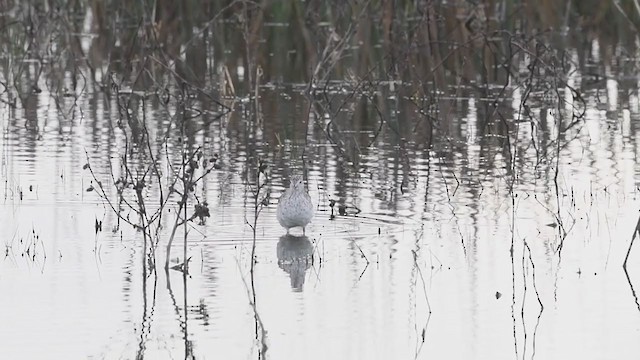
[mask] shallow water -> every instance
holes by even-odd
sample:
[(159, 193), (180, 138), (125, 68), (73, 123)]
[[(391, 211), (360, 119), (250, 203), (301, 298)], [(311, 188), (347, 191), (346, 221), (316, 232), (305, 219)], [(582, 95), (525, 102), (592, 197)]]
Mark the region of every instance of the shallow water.
[[(272, 200), (258, 216), (254, 278), (256, 308), (266, 332), (267, 357), (276, 358), (514, 358), (624, 358), (639, 351), (640, 310), (632, 288), (640, 278), (637, 252), (631, 254), (628, 280), (621, 267), (639, 209), (635, 137), (630, 129), (638, 119), (637, 104), (619, 104), (618, 118), (610, 118), (600, 111), (591, 111), (573, 141), (561, 150), (557, 187), (547, 163), (537, 163), (535, 150), (522, 147), (517, 163), (518, 175), (512, 193), (509, 189), (511, 176), (500, 148), (481, 144), (471, 135), (436, 143), (430, 151), (414, 146), (400, 150), (388, 132), (362, 153), (358, 165), (345, 163), (326, 139), (313, 133), (306, 149), (309, 191), (318, 209), (305, 237), (296, 229), (287, 237), (275, 218), (275, 202), (284, 189), (290, 168), (302, 168), (295, 155), (304, 147), (304, 128), (288, 132), (304, 110), (304, 97), (291, 94), (299, 106), (289, 108), (283, 127), (265, 130), (291, 135), (279, 147), (262, 140), (255, 146), (270, 165)], [(2, 323), (0, 330), (3, 358), (48, 358), (51, 353), (67, 358), (200, 357), (250, 358), (257, 355), (259, 346), (250, 293), (251, 229), (245, 221), (253, 216), (252, 196), (241, 175), (247, 155), (246, 145), (233, 141), (233, 124), (204, 136), (208, 152), (220, 152), (222, 167), (208, 178), (200, 191), (210, 204), (211, 217), (204, 226), (192, 224), (187, 245), (192, 266), (186, 279), (177, 271), (149, 271), (143, 264), (141, 235), (126, 226), (114, 232), (115, 216), (94, 193), (85, 191), (92, 179), (85, 169), (86, 153), (101, 176), (110, 173), (105, 160), (117, 161), (122, 144), (92, 116), (66, 123), (36, 106), (38, 127), (20, 111), (3, 115), (1, 236), (5, 243), (5, 256), (0, 263)], [(462, 122), (475, 120), (471, 99), (459, 115)], [(180, 258), (182, 240), (177, 241), (173, 258)], [(95, 219), (103, 221), (103, 231), (95, 233)], [(337, 200), (332, 220), (329, 199)], [(264, 101), (277, 101), (266, 90)], [(339, 204), (345, 205), (346, 214), (339, 214)], [(168, 228), (173, 214), (163, 220)]]

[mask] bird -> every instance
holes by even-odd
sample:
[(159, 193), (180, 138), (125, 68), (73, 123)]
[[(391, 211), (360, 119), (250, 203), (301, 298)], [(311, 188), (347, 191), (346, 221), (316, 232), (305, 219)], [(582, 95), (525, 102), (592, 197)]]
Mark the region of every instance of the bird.
[(306, 226), (311, 220), (314, 214), (313, 202), (305, 187), (302, 175), (293, 175), (290, 179), (290, 185), (279, 199), (277, 209), (277, 218), (280, 225), (286, 229), (289, 235), (289, 228), (298, 227), (302, 227), (304, 236)]

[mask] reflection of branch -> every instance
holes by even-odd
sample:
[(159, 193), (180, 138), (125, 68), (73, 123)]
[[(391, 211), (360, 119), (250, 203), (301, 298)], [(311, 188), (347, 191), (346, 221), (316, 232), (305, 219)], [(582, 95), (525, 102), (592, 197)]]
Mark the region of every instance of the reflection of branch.
[[(140, 339), (138, 344), (138, 348), (136, 356), (136, 359), (143, 359), (146, 348), (146, 343), (147, 339), (145, 335), (150, 333), (151, 329), (151, 319), (150, 315), (154, 312), (156, 300), (157, 274), (154, 270), (153, 273), (154, 277), (153, 292), (153, 299), (150, 311), (147, 311), (148, 305), (147, 282), (148, 276), (147, 278), (146, 267), (143, 263), (142, 283), (143, 309), (142, 315)], [(146, 254), (143, 258), (143, 262), (145, 261)]]
[(413, 256), (414, 262), (414, 267), (418, 274), (420, 278), (422, 283), (423, 291), (425, 298), (427, 304), (428, 312), (427, 318), (425, 324), (422, 329), (421, 333), (421, 337), (422, 341), (420, 345), (416, 350), (415, 358), (417, 359), (419, 354), (420, 353), (425, 342), (426, 332), (427, 328), (429, 324), (432, 312), (426, 288), (426, 283), (424, 277), (420, 268), (417, 261), (418, 256), (416, 250), (411, 250)]
[(633, 284), (631, 280), (628, 272), (625, 266), (624, 271), (625, 275), (632, 293), (632, 295), (634, 299), (634, 301), (639, 311), (640, 311), (640, 305), (637, 294), (634, 289)]
[(637, 224), (634, 230), (630, 244), (627, 252), (625, 258), (623, 265), (625, 272), (627, 272), (627, 263), (633, 244), (637, 234), (640, 233), (640, 216), (639, 216)]
[(426, 337), (426, 331), (429, 325), (431, 316), (432, 314), (430, 310), (429, 312), (424, 327), (422, 328), (421, 335), (421, 342), (419, 346), (416, 350), (416, 353), (414, 359), (418, 359), (418, 357), (425, 343)]
[(532, 354), (531, 358), (533, 359), (535, 352), (536, 334), (544, 308), (544, 307), (541, 301), (539, 293), (537, 289), (535, 275), (535, 266), (532, 257), (531, 250), (527, 242), (523, 240), (522, 266), (524, 287), (523, 297), (522, 301), (521, 314), (523, 326), (524, 341), (523, 354), (523, 358), (525, 357), (527, 350), (527, 334), (524, 316), (525, 306), (527, 288), (526, 281), (527, 283), (526, 261), (525, 252), (528, 252), (528, 259), (532, 269), (532, 283), (540, 308), (540, 312), (539, 312), (532, 336)]
[(627, 269), (627, 263), (633, 244), (636, 237), (640, 232), (640, 216), (639, 218), (636, 227), (634, 230), (632, 237), (623, 265), (623, 269), (633, 296), (636, 306), (640, 312), (640, 305), (637, 294), (634, 288)]
[[(188, 295), (187, 297), (188, 292), (187, 281), (188, 275), (186, 271), (182, 271), (183, 287), (183, 296), (184, 324), (183, 330), (185, 351), (185, 359), (194, 359), (192, 342), (189, 339), (188, 334)], [(187, 261), (185, 259), (185, 264)]]
[[(236, 263), (239, 271), (241, 275), (241, 278), (246, 290), (250, 305), (252, 309), (254, 314), (255, 328), (255, 333), (256, 339), (261, 343), (261, 348), (259, 351), (259, 359), (263, 357), (266, 358), (266, 353), (268, 349), (266, 342), (267, 338), (267, 334), (263, 323), (259, 314), (257, 310), (256, 300), (256, 296), (254, 284), (254, 272), (252, 271), (250, 272), (251, 282), (251, 290), (249, 287), (244, 276), (242, 274), (242, 269), (236, 257)], [(254, 259), (251, 259), (252, 264)]]
[(525, 240), (524, 245), (528, 251), (528, 255), (529, 261), (533, 269), (532, 274), (533, 287), (537, 297), (538, 302), (542, 310), (544, 307), (541, 301), (539, 293), (537, 289), (536, 283), (535, 270), (535, 266), (532, 258), (531, 251), (531, 250), (527, 242)]
[(178, 304), (172, 289), (170, 278), (170, 274), (169, 269), (165, 268), (166, 284), (175, 312), (179, 320), (179, 324), (183, 337), (185, 344), (185, 359), (194, 359), (192, 342), (188, 338), (188, 333), (187, 329), (188, 321), (188, 307), (187, 300), (188, 302), (187, 289), (187, 278), (188, 276), (187, 272), (182, 271), (183, 285), (183, 310), (184, 314), (181, 314), (180, 308)]
[(538, 329), (543, 311), (543, 307), (541, 307), (537, 317), (537, 320), (534, 329), (532, 337), (532, 348), (531, 359), (533, 360), (535, 356), (536, 348), (536, 338)]
[(415, 265), (421, 280), (423, 286), (423, 290), (428, 307), (429, 313), (430, 314), (432, 313), (431, 308), (428, 296), (426, 289), (426, 283), (423, 276), (422, 272), (417, 262), (417, 255), (416, 251), (412, 250), (412, 252), (414, 260), (414, 265)]
[(364, 268), (360, 274), (357, 280), (354, 284), (354, 288), (356, 285), (361, 279), (370, 264), (370, 262), (361, 248), (357, 243), (354, 237), (349, 233), (351, 244), (355, 245), (356, 247), (359, 251), (361, 255), (361, 257), (365, 259), (366, 263)]
[(516, 358), (519, 358), (518, 353), (518, 343), (516, 325), (516, 321), (515, 308), (516, 304), (515, 271), (514, 245), (515, 239), (515, 232), (514, 228), (515, 218), (515, 201), (514, 197), (513, 192), (510, 192), (511, 196), (512, 204), (512, 212), (511, 235), (511, 241), (510, 254), (511, 264), (512, 286), (511, 312), (512, 322), (512, 329), (514, 345), (515, 355)]
[(352, 241), (355, 246), (357, 247), (360, 252), (362, 256), (365, 260), (368, 266), (370, 263), (368, 259), (361, 248), (356, 242), (354, 238)]

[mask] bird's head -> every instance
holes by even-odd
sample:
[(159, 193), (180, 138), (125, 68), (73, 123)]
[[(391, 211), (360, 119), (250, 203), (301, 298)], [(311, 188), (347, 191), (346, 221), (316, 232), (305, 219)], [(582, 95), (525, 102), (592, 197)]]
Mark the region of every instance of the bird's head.
[(299, 190), (304, 189), (304, 181), (302, 175), (292, 175), (290, 181), (290, 188)]

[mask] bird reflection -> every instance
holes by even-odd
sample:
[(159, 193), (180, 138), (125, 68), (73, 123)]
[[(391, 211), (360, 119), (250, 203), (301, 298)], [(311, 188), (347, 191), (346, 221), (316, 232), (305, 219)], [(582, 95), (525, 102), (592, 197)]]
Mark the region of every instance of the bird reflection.
[(306, 270), (312, 265), (312, 259), (313, 247), (307, 236), (295, 236), (288, 234), (280, 237), (277, 247), (278, 266), (290, 275), (291, 282), (291, 286), (294, 291), (302, 291), (305, 279)]

